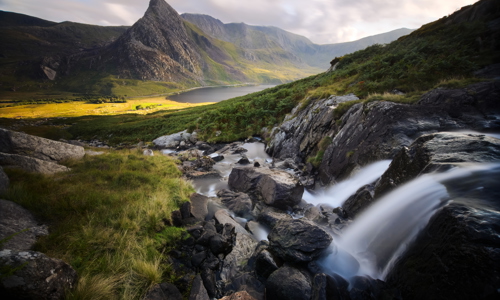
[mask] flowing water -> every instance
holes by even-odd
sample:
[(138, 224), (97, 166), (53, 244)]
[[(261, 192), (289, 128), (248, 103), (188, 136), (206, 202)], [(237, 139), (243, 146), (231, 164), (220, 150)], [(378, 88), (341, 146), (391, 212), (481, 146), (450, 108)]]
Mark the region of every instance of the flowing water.
[(326, 204), (333, 208), (342, 206), (343, 203), (361, 187), (374, 182), (386, 171), (390, 164), (391, 160), (383, 160), (368, 165), (359, 170), (359, 171), (348, 179), (338, 183), (323, 191), (318, 192), (314, 195), (309, 192), (305, 193), (303, 199), (307, 202), (315, 205), (320, 204)]
[[(335, 236), (331, 248), (332, 253), (321, 262), (325, 269), (347, 278), (358, 275), (367, 275), (373, 278), (384, 279), (393, 264), (402, 254), (406, 248), (422, 228), (426, 226), (433, 214), (441, 207), (455, 198), (449, 195), (461, 195), (468, 192), (483, 189), (484, 177), (499, 179), (500, 164), (474, 164), (466, 167), (453, 169), (445, 173), (423, 175), (401, 186), (378, 201), (355, 219), (351, 225), (344, 231), (340, 237)], [(465, 181), (467, 185), (467, 191), (462, 190)]]

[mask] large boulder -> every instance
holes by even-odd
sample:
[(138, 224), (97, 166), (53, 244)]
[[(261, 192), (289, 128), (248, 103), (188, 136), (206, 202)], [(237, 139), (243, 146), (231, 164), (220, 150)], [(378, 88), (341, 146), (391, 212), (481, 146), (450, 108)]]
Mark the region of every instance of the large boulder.
[(273, 228), (268, 237), (270, 245), (269, 249), (279, 257), (287, 261), (298, 263), (310, 262), (314, 259), (319, 257), (328, 247), (332, 241), (332, 237), (324, 230), (310, 221), (301, 219), (294, 219), (290, 220), (281, 220)]
[(266, 285), (266, 299), (276, 299), (299, 300), (310, 300), (312, 292), (311, 283), (308, 277), (299, 270), (289, 266), (283, 266), (271, 274), (267, 280)]
[(170, 135), (162, 136), (154, 140), (153, 139), (153, 144), (156, 146), (160, 148), (177, 148), (182, 142), (187, 143), (191, 143), (191, 139), (192, 135), (185, 130), (184, 131), (176, 133)]
[(48, 257), (42, 253), (31, 251), (18, 252), (9, 250), (4, 250), (0, 252), (0, 266), (11, 270), (13, 274), (5, 278), (0, 279), (0, 294), (7, 299), (48, 299), (52, 300), (61, 299), (65, 299), (66, 293), (75, 286), (77, 279), (77, 274), (73, 268), (61, 260)]
[(28, 172), (40, 173), (49, 175), (61, 172), (66, 172), (70, 170), (68, 167), (60, 165), (54, 162), (26, 156), (14, 154), (0, 153), (0, 165), (9, 168), (18, 168)]
[(210, 298), (204, 285), (202, 279), (200, 275), (197, 275), (193, 281), (193, 282), (189, 298), (189, 300), (210, 300)]
[(27, 156), (47, 161), (59, 162), (63, 160), (72, 159), (81, 159), (85, 154), (83, 147), (34, 136), (19, 132), (12, 131), (0, 128), (0, 152), (25, 156)]
[(301, 183), (290, 174), (284, 171), (277, 170), (266, 168), (242, 167), (235, 167), (231, 172), (228, 183), (230, 188), (236, 191), (247, 193), (257, 199), (262, 200), (268, 205), (283, 209), (288, 209), (300, 203), (304, 189)]
[(31, 213), (16, 203), (9, 201), (0, 199), (0, 240), (7, 238), (10, 238), (2, 245), (0, 245), (0, 250), (5, 249), (16, 250), (18, 251), (30, 249), (36, 241), (37, 237), (48, 235), (48, 229), (46, 225), (39, 225)]
[(170, 283), (160, 283), (162, 284), (157, 284), (150, 289), (146, 295), (142, 300), (181, 300), (183, 299), (182, 295), (176, 286)]
[(253, 206), (252, 202), (250, 198), (247, 194), (239, 192), (234, 192), (224, 189), (217, 192), (217, 196), (221, 199), (221, 201), (226, 207), (232, 211), (238, 216), (242, 217), (246, 217), (250, 216)]
[(0, 165), (0, 193), (3, 193), (7, 191), (10, 184), (10, 181), (7, 175), (4, 171), (2, 167)]
[(190, 196), (191, 206), (191, 214), (196, 218), (200, 220), (205, 220), (205, 219), (208, 214), (208, 203), (209, 199), (208, 197), (198, 193), (194, 193)]

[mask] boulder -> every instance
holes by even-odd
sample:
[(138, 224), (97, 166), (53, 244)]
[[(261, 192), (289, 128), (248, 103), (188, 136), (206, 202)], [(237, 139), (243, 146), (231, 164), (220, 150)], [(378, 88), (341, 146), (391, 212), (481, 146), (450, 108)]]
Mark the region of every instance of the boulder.
[(267, 249), (264, 249), (258, 253), (255, 258), (255, 270), (256, 274), (264, 278), (268, 278), (272, 273), (278, 269), (278, 265), (273, 256)]
[(59, 162), (63, 160), (72, 159), (81, 159), (85, 154), (83, 147), (61, 142), (55, 141), (18, 132), (6, 130), (0, 128), (0, 152), (25, 156), (27, 156), (47, 161)]
[(189, 298), (189, 300), (210, 300), (210, 298), (204, 285), (200, 275), (197, 275), (193, 281), (193, 282)]
[(311, 300), (312, 291), (311, 284), (307, 276), (306, 276), (299, 270), (289, 266), (283, 266), (271, 274), (267, 280), (266, 285), (266, 299), (276, 299), (299, 300)]
[(41, 225), (36, 221), (34, 217), (30, 212), (19, 205), (13, 202), (5, 200), (0, 200), (0, 240), (10, 237), (12, 237), (2, 245), (0, 245), (0, 250), (5, 249), (15, 250), (18, 251), (30, 249), (34, 244), (39, 236), (44, 236), (48, 235), (48, 229), (46, 225)]
[(9, 268), (14, 271), (12, 275), (0, 280), (0, 294), (7, 299), (65, 299), (67, 291), (71, 290), (75, 286), (77, 279), (77, 275), (73, 268), (61, 260), (48, 257), (42, 253), (31, 251), (26, 251), (20, 252), (9, 250), (4, 250), (0, 252), (0, 265), (4, 268)]
[(236, 242), (234, 246), (232, 251), (225, 257), (221, 273), (220, 274), (221, 279), (228, 284), (235, 278), (242, 274), (246, 266), (246, 264), (252, 255), (257, 244), (257, 243), (249, 234), (236, 233)]
[(237, 222), (231, 217), (227, 211), (228, 210), (221, 209), (216, 212), (214, 216), (217, 221), (221, 224), (230, 224), (234, 226), (235, 228), (235, 232), (238, 233), (247, 234), (248, 236), (248, 232)]
[(10, 181), (7, 175), (4, 171), (2, 167), (0, 165), (0, 193), (3, 193), (7, 191), (9, 187), (10, 183)]
[(332, 299), (347, 300), (351, 300), (348, 289), (349, 283), (345, 279), (338, 275), (330, 276), (323, 273), (319, 273), (314, 276), (313, 280), (312, 289), (312, 300), (325, 300)]
[(147, 149), (143, 151), (143, 155), (146, 156), (154, 156), (154, 152), (150, 149)]
[(288, 209), (300, 203), (304, 189), (300, 182), (287, 172), (265, 168), (241, 167), (235, 167), (231, 172), (228, 183), (230, 188), (236, 191), (247, 193), (251, 196), (259, 200), (263, 200), (267, 205), (273, 206), (282, 209)]
[(60, 165), (56, 163), (51, 161), (47, 161), (36, 158), (14, 154), (0, 153), (0, 165), (11, 168), (18, 168), (23, 170), (29, 172), (39, 173), (49, 175), (61, 172), (66, 172), (71, 170), (68, 167)]
[(269, 247), (270, 251), (286, 261), (298, 263), (307, 262), (319, 257), (332, 241), (332, 237), (324, 230), (310, 221), (301, 219), (293, 219), (291, 220), (282, 220), (277, 223), (271, 231), (268, 237), (270, 245)]
[(266, 210), (260, 213), (258, 217), (258, 221), (262, 224), (265, 225), (270, 228), (274, 228), (279, 221), (284, 220), (291, 220), (293, 219), (289, 214), (281, 212), (270, 210)]
[(181, 300), (183, 299), (182, 295), (176, 286), (170, 283), (160, 283), (162, 284), (157, 284), (152, 287), (147, 293), (143, 300)]
[(221, 199), (221, 201), (226, 207), (232, 211), (238, 216), (242, 217), (246, 217), (250, 216), (253, 206), (252, 202), (250, 198), (247, 194), (239, 192), (234, 192), (224, 189), (217, 192), (217, 196)]
[(205, 219), (208, 214), (208, 204), (209, 198), (201, 194), (195, 193), (194, 193), (190, 196), (191, 206), (191, 214), (196, 218), (201, 220), (205, 220)]
[(153, 144), (159, 148), (177, 148), (180, 144), (182, 142), (191, 142), (190, 140), (192, 136), (190, 135), (192, 134), (187, 133), (187, 130), (184, 130), (184, 131), (176, 133), (170, 135), (162, 136), (154, 140), (153, 139)]
[(374, 200), (374, 185), (366, 185), (358, 189), (359, 190), (355, 194), (351, 196), (343, 203), (342, 208), (346, 213), (348, 217), (353, 218), (361, 212), (371, 204)]

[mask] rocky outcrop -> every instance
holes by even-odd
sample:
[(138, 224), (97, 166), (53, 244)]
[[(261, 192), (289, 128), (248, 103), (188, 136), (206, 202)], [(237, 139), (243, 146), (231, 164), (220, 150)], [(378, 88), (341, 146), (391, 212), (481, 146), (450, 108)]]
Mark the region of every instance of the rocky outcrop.
[(5, 192), (8, 190), (10, 183), (10, 181), (7, 175), (4, 171), (2, 167), (0, 165), (0, 194)]
[(500, 122), (497, 117), (500, 113), (500, 104), (497, 100), (500, 96), (500, 82), (486, 82), (471, 85), (466, 88), (452, 90), (440, 89), (434, 90), (424, 95), (418, 103), (414, 105), (399, 104), (390, 102), (374, 102), (354, 105), (342, 118), (341, 128), (325, 151), (320, 168), (320, 179), (325, 184), (346, 177), (356, 166), (363, 166), (377, 160), (392, 158), (404, 147), (410, 145), (414, 140), (422, 135), (440, 131), (464, 129), (471, 129), (480, 131), (500, 129)]
[(8, 268), (14, 273), (6, 278), (0, 279), (0, 294), (7, 299), (50, 299), (52, 300), (65, 299), (66, 291), (72, 289), (76, 283), (77, 276), (75, 271), (67, 264), (60, 260), (48, 257), (41, 253), (32, 251), (25, 251), (19, 252), (8, 250), (4, 250), (0, 252), (0, 265), (4, 268)]
[(243, 167), (235, 167), (231, 172), (229, 179), (229, 187), (233, 190), (240, 192), (248, 193), (257, 200), (262, 200), (268, 205), (283, 209), (290, 208), (298, 204), (301, 200), (304, 189), (300, 182), (287, 172), (265, 168)]
[(169, 148), (174, 149), (180, 146), (192, 145), (196, 144), (197, 140), (195, 134), (188, 133), (186, 129), (184, 131), (176, 133), (170, 135), (162, 136), (157, 138), (152, 141), (155, 146), (161, 149), (165, 148)]
[(278, 222), (274, 227), (268, 236), (270, 245), (269, 250), (286, 261), (297, 263), (309, 262), (319, 257), (332, 241), (332, 237), (324, 230), (312, 222), (300, 219), (294, 219), (292, 220), (283, 220)]
[(81, 159), (85, 155), (84, 148), (82, 147), (60, 142), (34, 136), (19, 132), (11, 131), (0, 128), (0, 152), (10, 154), (14, 154), (31, 157), (46, 161), (58, 162), (69, 159)]
[(46, 225), (40, 225), (31, 213), (19, 205), (10, 201), (0, 199), (0, 240), (7, 238), (9, 239), (4, 244), (0, 245), (0, 250), (5, 249), (15, 250), (18, 251), (31, 249), (39, 236), (44, 236), (48, 235), (48, 229)]
[(28, 172), (40, 173), (49, 175), (61, 172), (66, 172), (70, 170), (68, 167), (60, 165), (54, 162), (39, 159), (21, 155), (13, 154), (0, 153), (0, 165), (9, 168), (18, 168)]
[(302, 103), (295, 107), (290, 114), (286, 116), (284, 121), (280, 126), (273, 129), (271, 135), (271, 140), (267, 146), (266, 151), (276, 158), (283, 159), (291, 158), (296, 162), (304, 162), (307, 157), (318, 151), (318, 145), (323, 138), (328, 137), (333, 137), (338, 130), (335, 121), (333, 111), (340, 103), (358, 100), (360, 99), (354, 95), (351, 94), (343, 96), (332, 96), (326, 99), (314, 101), (304, 108)]

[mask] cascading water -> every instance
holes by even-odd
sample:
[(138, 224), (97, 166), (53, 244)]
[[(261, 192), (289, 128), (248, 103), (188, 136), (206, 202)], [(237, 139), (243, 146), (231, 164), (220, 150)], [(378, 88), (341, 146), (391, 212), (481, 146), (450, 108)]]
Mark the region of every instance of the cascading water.
[[(373, 278), (384, 279), (391, 267), (422, 228), (426, 226), (433, 214), (441, 207), (453, 199), (450, 195), (459, 195), (464, 192), (462, 186), (465, 179), (467, 179), (468, 188), (477, 190), (482, 188), (482, 176), (497, 178), (500, 171), (500, 164), (475, 164), (453, 169), (444, 173), (423, 175), (401, 186), (378, 201), (355, 219), (353, 223), (343, 232), (341, 237), (335, 237), (331, 247), (332, 253), (321, 262), (326, 271), (339, 274), (347, 279), (357, 275), (367, 275)], [(455, 180), (459, 180), (458, 184)]]
[(315, 196), (308, 192), (304, 193), (303, 199), (307, 202), (315, 205), (320, 204), (326, 204), (332, 207), (339, 207), (352, 195), (361, 187), (374, 182), (387, 170), (391, 162), (390, 160), (382, 160), (384, 161), (379, 161), (366, 166), (350, 178), (338, 183), (324, 191), (317, 193)]

